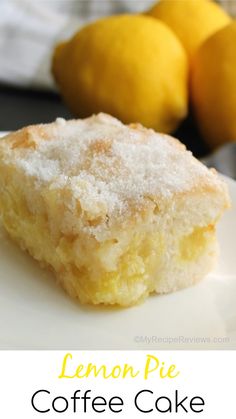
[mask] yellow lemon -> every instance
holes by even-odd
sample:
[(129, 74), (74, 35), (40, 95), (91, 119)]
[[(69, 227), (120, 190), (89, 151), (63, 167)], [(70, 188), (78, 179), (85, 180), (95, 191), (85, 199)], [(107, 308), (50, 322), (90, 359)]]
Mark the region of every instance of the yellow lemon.
[(148, 16), (134, 15), (122, 15), (102, 19), (85, 27), (66, 43), (61, 44), (55, 49), (52, 66), (52, 71), (63, 97), (72, 111), (78, 116), (83, 117), (102, 111), (112, 114), (126, 123), (139, 122), (146, 126), (167, 133), (173, 131), (187, 114), (188, 94), (188, 67), (186, 54), (180, 42), (168, 27), (163, 23)]
[(191, 85), (191, 91), (193, 106), (199, 126), (208, 143), (213, 147), (229, 141), (236, 141), (236, 22), (234, 22), (216, 33), (205, 42), (197, 52), (193, 62), (193, 67)]
[(190, 60), (199, 46), (210, 36), (215, 32), (229, 23), (231, 19), (221, 7), (212, 1), (208, 0), (161, 0), (147, 13), (163, 21), (173, 30), (180, 40), (185, 48)]

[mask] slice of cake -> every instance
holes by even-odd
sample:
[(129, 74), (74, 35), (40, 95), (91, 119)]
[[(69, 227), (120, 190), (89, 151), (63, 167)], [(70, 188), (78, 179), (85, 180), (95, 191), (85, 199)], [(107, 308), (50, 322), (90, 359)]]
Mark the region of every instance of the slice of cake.
[(151, 293), (167, 293), (192, 285), (204, 277), (213, 268), (217, 253), (215, 226), (223, 212), (230, 204), (226, 187), (215, 171), (209, 170), (193, 157), (180, 142), (168, 136), (156, 133), (139, 125), (125, 125), (104, 113), (87, 119), (66, 121), (59, 118), (54, 123), (27, 127), (4, 137), (0, 142), (0, 207), (3, 223), (10, 236), (42, 264), (52, 268), (58, 280), (69, 294), (84, 303), (132, 305), (145, 298)]

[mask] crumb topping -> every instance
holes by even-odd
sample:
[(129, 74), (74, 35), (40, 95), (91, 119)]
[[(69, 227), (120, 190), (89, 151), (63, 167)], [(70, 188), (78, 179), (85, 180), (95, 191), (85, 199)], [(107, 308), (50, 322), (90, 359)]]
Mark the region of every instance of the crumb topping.
[[(55, 124), (42, 125), (38, 131), (32, 129), (31, 135), (34, 140), (35, 147), (23, 148), (9, 148), (9, 160), (14, 153), (14, 163), (28, 176), (33, 177), (38, 187), (46, 186), (52, 189), (66, 188), (71, 191), (74, 198), (79, 201), (83, 210), (98, 215), (102, 213), (108, 216), (115, 214), (124, 214), (131, 205), (137, 207), (142, 206), (147, 199), (153, 198), (164, 199), (169, 198), (177, 192), (190, 190), (201, 181), (217, 184), (219, 180), (215, 175), (193, 157), (191, 152), (187, 151), (183, 145), (170, 137), (136, 125), (126, 126), (116, 119), (106, 114), (99, 114), (86, 119), (66, 121), (58, 117)], [(40, 137), (40, 130), (47, 134), (42, 141)]]

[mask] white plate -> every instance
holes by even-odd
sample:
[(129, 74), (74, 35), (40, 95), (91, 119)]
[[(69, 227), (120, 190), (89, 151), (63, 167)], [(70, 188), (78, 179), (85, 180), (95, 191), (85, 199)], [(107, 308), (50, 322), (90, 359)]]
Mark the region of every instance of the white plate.
[(26, 254), (20, 251), (15, 244), (10, 241), (0, 226), (0, 349), (7, 349), (193, 349), (236, 349), (236, 182), (226, 178), (233, 203), (233, 208), (224, 215), (219, 227), (219, 237), (221, 248), (221, 254), (218, 269), (199, 284), (191, 288), (168, 295), (151, 297), (144, 304), (128, 309), (114, 309), (82, 306), (69, 298), (56, 284), (51, 275), (39, 267), (37, 263)]

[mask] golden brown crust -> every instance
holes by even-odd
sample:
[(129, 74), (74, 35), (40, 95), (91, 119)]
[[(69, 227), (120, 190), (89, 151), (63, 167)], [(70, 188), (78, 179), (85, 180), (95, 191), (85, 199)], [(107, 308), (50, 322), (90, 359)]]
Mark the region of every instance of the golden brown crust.
[(191, 285), (201, 279), (211, 268), (216, 256), (217, 250), (214, 227), (216, 222), (229, 202), (226, 187), (214, 171), (210, 171), (202, 165), (176, 140), (144, 128), (137, 124), (127, 127), (108, 115), (101, 114), (85, 120), (69, 121), (58, 119), (55, 123), (28, 127), (11, 134), (0, 141), (0, 210), (4, 225), (12, 238), (16, 241), (44, 266), (49, 266), (56, 273), (57, 279), (69, 294), (83, 302), (113, 304), (128, 306), (142, 300), (152, 292), (165, 293)]
[[(59, 118), (55, 123), (47, 124), (33, 125), (22, 129), (8, 135), (1, 141), (0, 146), (1, 153), (7, 153), (17, 166), (24, 155), (24, 150), (32, 150), (32, 155), (37, 150), (43, 156), (42, 145), (45, 141), (59, 146), (57, 154), (53, 157), (66, 166), (64, 151), (58, 144), (75, 135), (75, 140), (71, 141), (67, 148), (73, 147), (78, 154), (78, 165), (68, 165), (68, 169), (62, 167), (61, 174), (71, 179), (77, 178), (81, 184), (81, 172), (86, 172), (86, 176), (82, 183), (87, 185), (90, 176), (99, 177), (99, 182), (95, 178), (93, 189), (100, 188), (101, 181), (110, 187), (100, 193), (100, 208), (94, 216), (92, 207), (89, 219), (105, 221), (106, 215), (111, 217), (113, 212), (109, 210), (108, 205), (112, 206), (112, 200), (106, 195), (113, 192), (113, 187), (109, 179), (113, 179), (118, 191), (114, 198), (123, 203), (124, 207), (129, 209), (129, 219), (138, 213), (143, 217), (149, 211), (162, 206), (173, 197), (179, 196), (179, 198), (196, 193), (211, 193), (221, 195), (222, 211), (229, 206), (229, 197), (225, 186), (218, 176), (215, 170), (208, 170), (189, 153), (184, 145), (174, 138), (167, 135), (157, 134), (152, 130), (148, 130), (139, 124), (131, 124), (127, 127), (108, 115), (101, 114), (84, 120), (75, 120), (65, 121)], [(88, 141), (85, 130), (90, 130), (92, 139)], [(32, 167), (40, 181), (40, 175), (32, 162)], [(172, 185), (167, 179), (173, 170)], [(91, 208), (95, 199), (92, 192), (91, 201)], [(144, 163), (148, 156), (142, 153), (147, 152), (150, 162)], [(144, 151), (136, 152), (144, 144)], [(77, 201), (83, 209), (79, 195)], [(127, 182), (130, 190), (125, 190)], [(149, 167), (156, 165), (152, 171)], [(29, 156), (27, 164), (31, 164)], [(85, 136), (87, 143), (83, 143)], [(78, 139), (76, 134), (78, 129)], [(120, 138), (124, 134), (124, 139)], [(136, 135), (135, 140), (132, 135)], [(40, 163), (40, 159), (35, 165)], [(82, 123), (82, 132), (80, 128)], [(71, 154), (71, 158), (75, 157)]]

